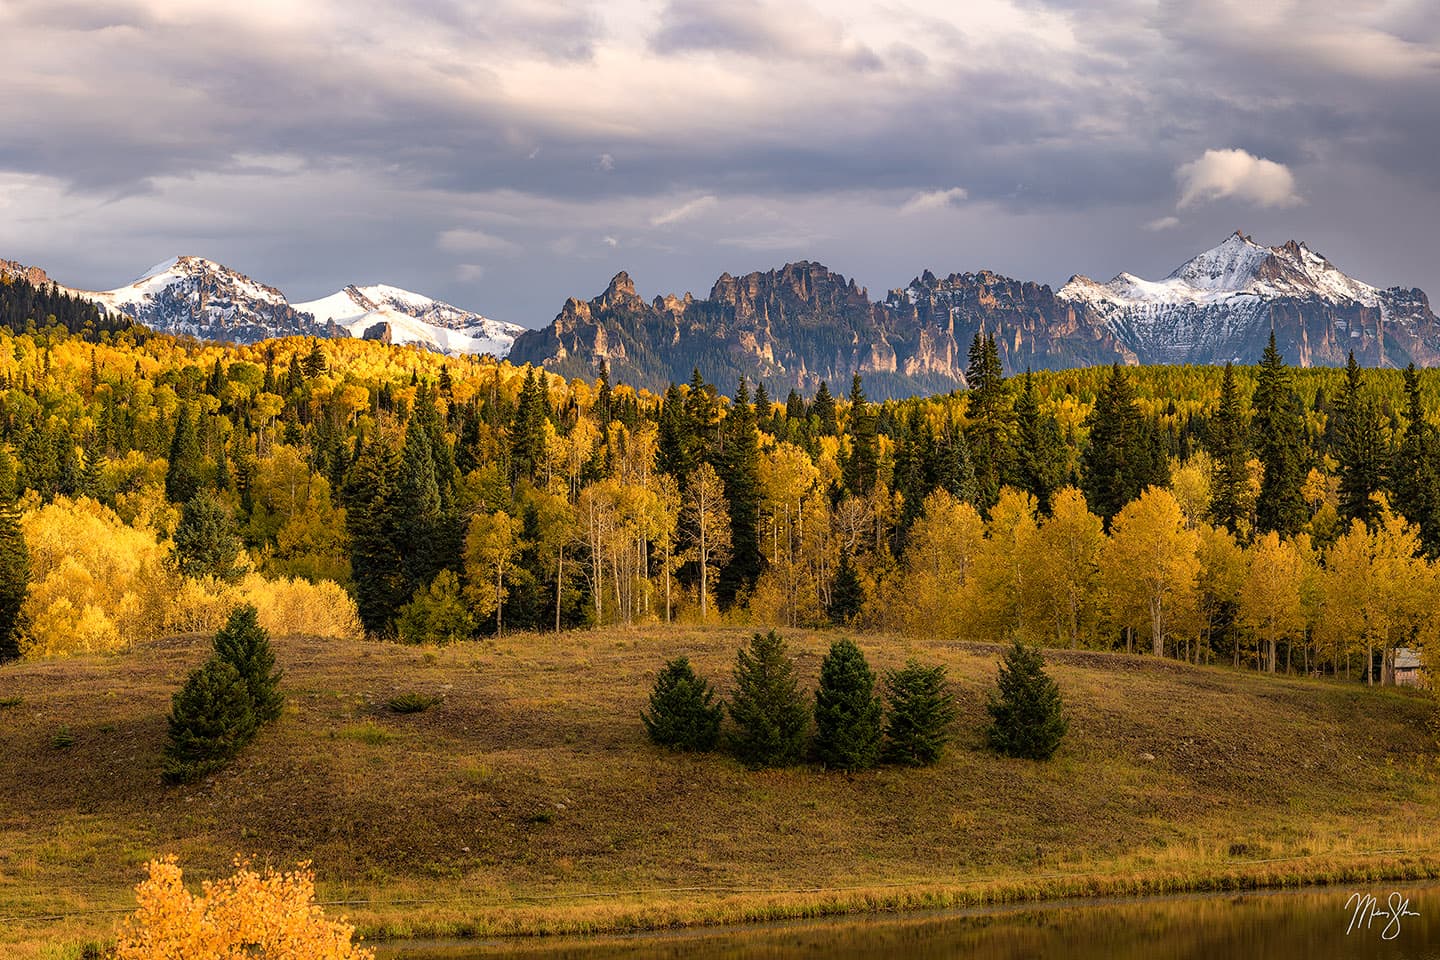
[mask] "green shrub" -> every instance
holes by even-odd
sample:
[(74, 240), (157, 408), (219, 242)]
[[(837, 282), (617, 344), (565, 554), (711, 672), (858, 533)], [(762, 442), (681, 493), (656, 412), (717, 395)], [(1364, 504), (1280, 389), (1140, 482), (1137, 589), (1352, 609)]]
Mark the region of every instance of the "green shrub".
[(738, 651), (734, 674), (735, 692), (729, 705), (729, 712), (736, 726), (732, 739), (733, 749), (741, 761), (753, 768), (790, 765), (802, 758), (809, 712), (782, 638), (774, 630), (766, 634), (755, 633), (749, 648)]
[(882, 704), (875, 692), (875, 678), (863, 654), (851, 640), (843, 639), (835, 642), (822, 662), (814, 712), (816, 724), (815, 757), (828, 768), (850, 771), (872, 767), (879, 759), (882, 734)]
[(254, 606), (247, 605), (236, 609), (231, 615), (226, 625), (214, 638), (214, 648), (218, 658), (234, 667), (246, 685), (251, 701), (251, 709), (257, 725), (271, 722), (280, 716), (283, 706), (283, 696), (277, 688), (283, 673), (275, 667), (275, 659), (268, 635), (258, 622), (258, 614)]
[(469, 606), (463, 599), (458, 578), (452, 570), (441, 570), (429, 586), (417, 590), (412, 600), (399, 610), (396, 623), (397, 634), (402, 642), (417, 644), (425, 642), (445, 643), (469, 639), (476, 631), (476, 623)]
[(415, 692), (408, 692), (391, 697), (387, 702), (387, 707), (394, 713), (407, 714), (423, 712), (443, 701), (443, 696), (423, 694)]
[(1023, 646), (1017, 638), (1004, 656), (999, 668), (998, 690), (990, 695), (988, 710), (992, 719), (988, 732), (988, 740), (993, 749), (1005, 755), (1041, 760), (1053, 755), (1069, 725), (1063, 714), (1060, 692), (1055, 682), (1044, 670), (1044, 662), (1038, 648)]
[(75, 739), (73, 734), (68, 726), (62, 726), (52, 738), (51, 744), (54, 749), (67, 749), (74, 745)]
[(955, 698), (946, 687), (944, 666), (926, 667), (911, 659), (903, 669), (889, 671), (886, 676), (888, 711), (882, 755), (889, 762), (905, 765), (922, 766), (933, 764), (939, 759), (950, 736), (950, 729), (956, 717)]
[(687, 658), (681, 657), (666, 663), (657, 678), (649, 700), (649, 711), (642, 711), (641, 718), (650, 739), (656, 744), (680, 750), (711, 751), (718, 740), (723, 707), (714, 701), (714, 691), (709, 683), (695, 674)]
[(166, 782), (179, 783), (196, 779), (224, 766), (253, 735), (257, 725), (252, 708), (252, 701), (247, 684), (233, 665), (213, 657), (190, 675), (182, 689), (174, 695), (168, 723), (169, 741), (165, 750), (163, 775)]

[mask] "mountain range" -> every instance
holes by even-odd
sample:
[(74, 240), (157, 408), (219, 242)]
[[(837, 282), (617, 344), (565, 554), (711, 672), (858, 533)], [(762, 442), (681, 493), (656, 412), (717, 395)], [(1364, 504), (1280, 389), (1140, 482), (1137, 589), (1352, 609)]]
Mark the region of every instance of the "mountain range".
[[(614, 380), (657, 390), (688, 378), (695, 367), (708, 380), (728, 387), (742, 376), (780, 392), (793, 388), (812, 393), (822, 379), (838, 386), (859, 371), (874, 398), (934, 393), (963, 387), (968, 347), (976, 332), (993, 336), (1009, 373), (1100, 364), (1257, 362), (1272, 330), (1286, 361), (1301, 366), (1342, 364), (1352, 350), (1360, 363), (1373, 366), (1440, 365), (1440, 325), (1420, 289), (1378, 288), (1354, 279), (1302, 242), (1267, 248), (1238, 231), (1155, 282), (1123, 272), (1104, 284), (1078, 274), (1058, 289), (985, 271), (937, 276), (928, 270), (875, 302), (863, 287), (818, 263), (803, 261), (738, 277), (723, 273), (705, 297), (664, 295), (646, 301), (623, 271), (594, 299), (569, 298), (550, 324), (532, 331), (390, 285), (352, 285), (321, 299), (291, 304), (280, 291), (212, 261), (185, 255), (158, 265), (124, 288), (100, 292), (63, 289), (162, 332), (239, 342), (289, 335), (364, 337), (454, 354), (489, 353), (570, 376), (592, 376), (604, 360)], [(0, 259), (0, 272), (50, 283), (43, 271)]]

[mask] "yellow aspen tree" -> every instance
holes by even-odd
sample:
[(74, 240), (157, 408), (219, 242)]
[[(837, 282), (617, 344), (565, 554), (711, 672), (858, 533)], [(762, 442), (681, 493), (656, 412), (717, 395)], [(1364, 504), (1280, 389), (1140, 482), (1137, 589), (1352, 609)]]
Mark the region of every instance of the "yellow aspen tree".
[(1050, 517), (1041, 524), (1026, 561), (1033, 571), (1027, 593), (1036, 607), (1035, 620), (1050, 622), (1056, 641), (1073, 649), (1079, 646), (1083, 628), (1093, 617), (1101, 547), (1104, 541), (1103, 524), (1099, 517), (1090, 512), (1082, 492), (1073, 486), (1062, 489), (1052, 499)]
[(1137, 628), (1149, 628), (1153, 654), (1164, 656), (1167, 633), (1175, 619), (1193, 606), (1200, 566), (1197, 554), (1199, 535), (1189, 527), (1176, 499), (1165, 488), (1151, 487), (1119, 512), (1112, 523), (1111, 535), (1101, 552), (1101, 578), (1112, 601), (1119, 625), (1131, 631)]
[(1281, 539), (1275, 531), (1271, 531), (1258, 539), (1248, 552), (1246, 577), (1240, 594), (1239, 617), (1242, 624), (1253, 632), (1261, 644), (1265, 672), (1276, 673), (1278, 642), (1283, 639), (1292, 640), (1297, 636), (1303, 636), (1305, 622), (1302, 599), (1305, 571), (1304, 559), (1291, 541)]
[(914, 637), (942, 636), (949, 638), (958, 636), (974, 563), (984, 538), (984, 522), (970, 503), (960, 501), (941, 488), (926, 496), (921, 517), (911, 528), (904, 556), (903, 596), (893, 598), (907, 614), (903, 622), (907, 634)]
[(520, 519), (501, 511), (478, 513), (470, 522), (465, 540), (464, 559), (467, 582), (464, 592), (480, 618), (494, 614), (497, 634), (503, 632), (503, 605), (508, 596), (505, 578), (512, 562), (523, 546), (520, 536), (523, 525)]
[(700, 577), (699, 586), (700, 617), (703, 623), (708, 617), (710, 585), (712, 579), (718, 575), (718, 568), (728, 559), (731, 545), (729, 516), (723, 483), (709, 463), (703, 463), (690, 474), (685, 489), (684, 508), (688, 518), (686, 529), (689, 539), (686, 558), (698, 564)]

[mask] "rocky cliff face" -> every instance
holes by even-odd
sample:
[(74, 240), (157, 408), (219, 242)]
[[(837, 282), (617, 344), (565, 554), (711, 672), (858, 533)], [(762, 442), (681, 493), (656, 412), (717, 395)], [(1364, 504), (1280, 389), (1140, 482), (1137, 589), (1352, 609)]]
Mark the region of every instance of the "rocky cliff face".
[(569, 300), (550, 326), (521, 335), (511, 353), (512, 361), (542, 364), (568, 376), (590, 376), (601, 358), (609, 362), (612, 378), (656, 389), (685, 380), (697, 366), (706, 379), (727, 387), (743, 375), (779, 394), (793, 387), (811, 393), (823, 379), (842, 391), (855, 371), (864, 375), (870, 396), (882, 397), (944, 392), (963, 386), (968, 346), (976, 330), (994, 331), (1004, 342), (1003, 353), (1011, 369), (1069, 366), (1127, 358), (1085, 308), (1058, 301), (1048, 287), (1018, 282), (991, 273), (954, 275), (942, 281), (928, 273), (880, 303), (871, 301), (866, 290), (820, 264), (805, 261), (743, 276), (721, 275), (706, 298), (667, 296), (643, 301), (627, 274), (619, 274), (601, 296), (589, 301)]

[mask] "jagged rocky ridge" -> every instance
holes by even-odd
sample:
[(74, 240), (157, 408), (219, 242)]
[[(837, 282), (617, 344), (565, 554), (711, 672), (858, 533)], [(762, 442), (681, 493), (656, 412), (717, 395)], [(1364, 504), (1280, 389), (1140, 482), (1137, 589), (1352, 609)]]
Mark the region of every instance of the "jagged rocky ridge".
[(724, 273), (706, 298), (663, 296), (646, 302), (622, 272), (602, 295), (588, 301), (571, 298), (549, 326), (523, 334), (512, 347), (511, 360), (539, 364), (568, 376), (590, 376), (605, 359), (614, 379), (656, 389), (687, 379), (695, 367), (709, 380), (727, 386), (743, 375), (777, 390), (813, 390), (822, 379), (843, 386), (853, 372), (863, 373), (871, 396), (898, 396), (942, 392), (963, 386), (968, 346), (976, 331), (994, 335), (1008, 373), (1107, 363), (1257, 363), (1273, 326), (1285, 359), (1300, 366), (1342, 364), (1351, 349), (1365, 365), (1440, 364), (1440, 328), (1421, 290), (1380, 290), (1347, 276), (1302, 243), (1265, 248), (1237, 231), (1223, 243), (1183, 264), (1163, 281), (1149, 282), (1124, 272), (1105, 285), (1077, 275), (1059, 290), (985, 271), (937, 277), (928, 271), (874, 303), (863, 288), (817, 263), (805, 261), (736, 278)]

